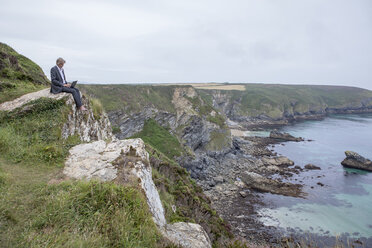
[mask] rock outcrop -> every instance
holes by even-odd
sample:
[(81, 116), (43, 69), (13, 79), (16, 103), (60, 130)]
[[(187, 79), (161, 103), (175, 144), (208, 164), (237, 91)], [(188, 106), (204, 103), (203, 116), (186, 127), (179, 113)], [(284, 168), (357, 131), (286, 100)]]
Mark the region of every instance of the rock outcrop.
[(174, 243), (186, 247), (211, 247), (211, 243), (208, 236), (202, 227), (197, 224), (185, 223), (181, 222), (172, 224), (167, 224), (165, 219), (163, 206), (162, 206), (158, 192), (152, 179), (152, 169), (149, 162), (149, 155), (145, 149), (145, 145), (142, 139), (137, 139), (119, 140), (115, 138), (107, 143), (102, 140), (78, 145), (70, 149), (70, 154), (65, 164), (64, 173), (68, 178), (83, 179), (89, 180), (93, 178), (104, 181), (115, 181), (119, 183), (125, 183), (130, 182), (134, 183), (139, 182), (146, 196), (147, 202), (155, 222), (164, 236)]
[(313, 164), (306, 164), (304, 167), (305, 169), (310, 170), (321, 170), (321, 168)]
[(284, 167), (293, 166), (294, 164), (294, 162), (288, 158), (284, 156), (272, 157), (265, 157), (267, 156), (263, 157), (262, 156), (261, 160), (265, 166), (273, 166)]
[(304, 195), (301, 190), (302, 186), (297, 184), (293, 184), (280, 182), (276, 180), (270, 179), (256, 173), (252, 172), (245, 172), (241, 174), (241, 179), (247, 186), (251, 188), (262, 192), (266, 192), (288, 196), (301, 197), (305, 196)]
[(372, 171), (372, 161), (368, 159), (367, 159), (355, 152), (351, 151), (345, 151), (346, 158), (341, 162), (342, 165), (346, 167), (359, 169), (363, 170)]
[(63, 126), (61, 136), (66, 139), (68, 137), (76, 134), (79, 135), (81, 140), (85, 142), (89, 142), (95, 140), (109, 139), (113, 137), (111, 130), (110, 122), (106, 114), (103, 112), (98, 120), (95, 118), (88, 99), (83, 96), (82, 99), (84, 105), (86, 106), (87, 110), (86, 112), (79, 112), (76, 107), (73, 98), (71, 94), (65, 93), (54, 94), (50, 93), (50, 89), (48, 88), (42, 90), (24, 95), (12, 101), (5, 102), (0, 105), (0, 111), (11, 111), (21, 107), (30, 102), (38, 99), (44, 97), (54, 99), (56, 100), (65, 99), (68, 106), (71, 106), (71, 110), (68, 114), (67, 119)]
[(288, 133), (276, 131), (271, 131), (269, 137), (273, 139), (276, 139), (284, 141), (293, 141), (298, 142), (303, 141), (305, 140), (301, 137), (295, 137), (291, 135)]

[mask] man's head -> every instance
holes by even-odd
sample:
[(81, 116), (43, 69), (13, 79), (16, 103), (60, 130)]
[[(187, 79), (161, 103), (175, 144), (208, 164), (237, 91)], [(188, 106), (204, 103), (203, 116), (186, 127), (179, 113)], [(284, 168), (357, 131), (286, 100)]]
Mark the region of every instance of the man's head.
[(63, 58), (59, 57), (56, 61), (56, 65), (60, 68), (62, 68), (65, 63), (65, 60)]

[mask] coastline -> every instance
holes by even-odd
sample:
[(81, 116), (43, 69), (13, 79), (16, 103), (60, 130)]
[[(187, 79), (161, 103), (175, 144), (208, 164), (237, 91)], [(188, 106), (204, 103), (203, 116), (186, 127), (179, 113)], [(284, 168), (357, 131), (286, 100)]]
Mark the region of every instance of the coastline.
[[(214, 190), (216, 192), (214, 199), (212, 193), (212, 201), (213, 205), (223, 217), (230, 223), (235, 234), (246, 239), (251, 243), (261, 245), (276, 245), (292, 243), (310, 244), (318, 241), (325, 245), (340, 244), (349, 242), (353, 242), (354, 247), (362, 247), (362, 244), (369, 244), (372, 242), (371, 238), (350, 238), (347, 233), (336, 236), (331, 236), (308, 232), (300, 232), (295, 229), (287, 229), (271, 226), (265, 226), (260, 219), (262, 214), (261, 209), (273, 207), (269, 202), (263, 201), (263, 196), (271, 193), (260, 192), (246, 186), (234, 188), (224, 185)], [(266, 137), (246, 137), (242, 140), (251, 142), (250, 149), (247, 149), (251, 155), (259, 160), (268, 156), (274, 157), (278, 156), (272, 148), (279, 144), (286, 145), (286, 141), (280, 141)], [(294, 167), (284, 167), (275, 173), (263, 172), (267, 177), (275, 176), (276, 179), (285, 181), (295, 174), (300, 175), (305, 171), (309, 171), (294, 164)], [(283, 125), (286, 126), (296, 124), (300, 122), (296, 122)], [(322, 190), (323, 185), (319, 185), (319, 190)], [(243, 130), (239, 130), (241, 135), (245, 132)], [(357, 114), (371, 114), (366, 112)], [(303, 142), (310, 142), (313, 140), (306, 140)], [(332, 116), (334, 114), (330, 114), (324, 117)], [(267, 130), (267, 127), (260, 130)], [(225, 193), (230, 190), (232, 193)]]

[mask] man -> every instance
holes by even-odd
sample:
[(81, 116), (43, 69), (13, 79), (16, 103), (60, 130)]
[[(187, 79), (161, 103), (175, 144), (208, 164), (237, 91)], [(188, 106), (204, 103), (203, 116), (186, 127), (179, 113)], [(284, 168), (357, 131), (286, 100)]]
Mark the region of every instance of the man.
[(61, 93), (59, 92), (64, 92), (71, 93), (73, 96), (76, 105), (78, 110), (85, 111), (86, 109), (82, 104), (80, 93), (78, 89), (74, 87), (71, 87), (71, 83), (67, 83), (63, 68), (65, 61), (63, 58), (58, 58), (56, 62), (56, 66), (52, 67), (51, 70), (51, 81), (52, 83), (50, 92), (54, 94)]

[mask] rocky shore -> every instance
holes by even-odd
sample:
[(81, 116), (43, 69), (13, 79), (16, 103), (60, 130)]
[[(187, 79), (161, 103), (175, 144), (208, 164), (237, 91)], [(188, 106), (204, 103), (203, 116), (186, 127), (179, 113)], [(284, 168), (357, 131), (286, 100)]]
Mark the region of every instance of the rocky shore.
[[(233, 137), (232, 148), (218, 152), (199, 152), (194, 159), (184, 159), (179, 161), (190, 173), (193, 178), (201, 185), (206, 195), (211, 199), (212, 205), (224, 219), (230, 223), (235, 234), (245, 238), (251, 242), (259, 244), (277, 244), (280, 240), (281, 234), (274, 228), (269, 228), (258, 221), (258, 217), (257, 210), (262, 207), (270, 207), (265, 205), (261, 199), (261, 193), (269, 193), (295, 197), (306, 197), (306, 195), (302, 190), (302, 185), (287, 182), (290, 177), (305, 170), (286, 157), (275, 154), (268, 148), (272, 145), (283, 142), (285, 140), (268, 137)], [(292, 136), (294, 140), (301, 140)]]

